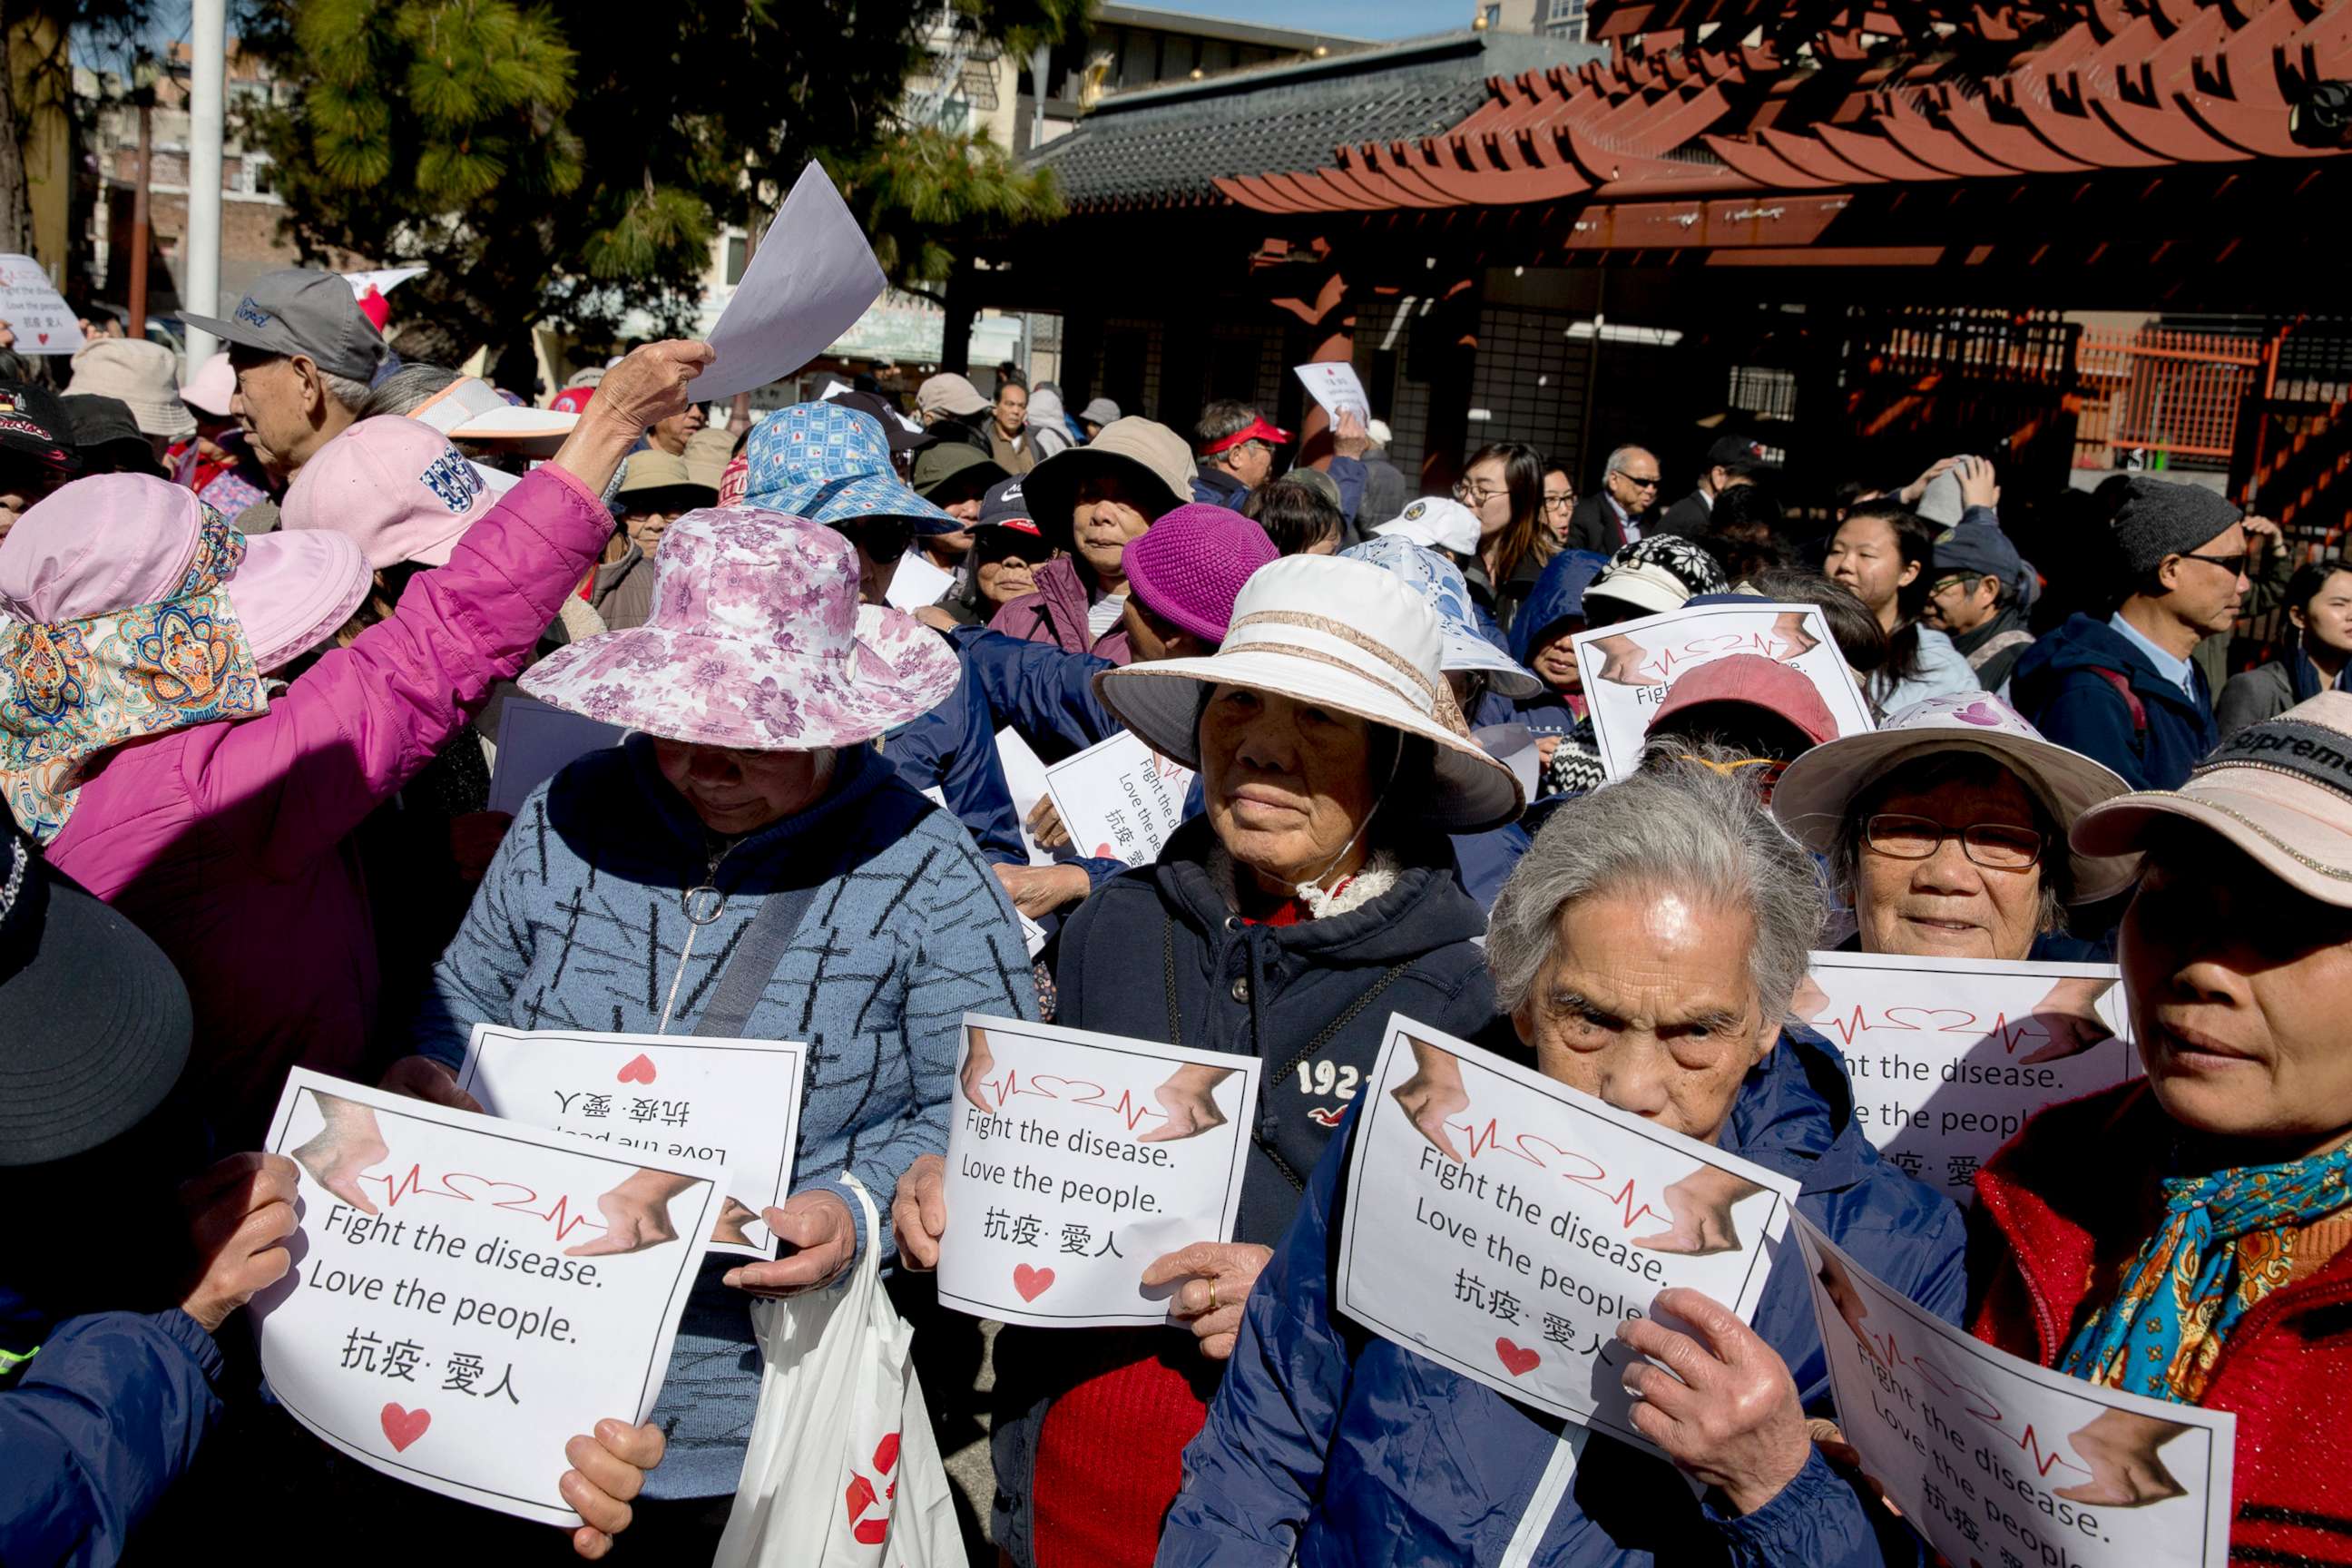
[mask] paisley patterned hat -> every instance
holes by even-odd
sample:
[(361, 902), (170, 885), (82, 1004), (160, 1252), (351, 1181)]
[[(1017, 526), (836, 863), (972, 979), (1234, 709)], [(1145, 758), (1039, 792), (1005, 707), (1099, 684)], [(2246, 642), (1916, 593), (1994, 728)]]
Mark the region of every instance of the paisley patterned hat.
[(1489, 688), (1512, 700), (1531, 697), (1545, 689), (1540, 680), (1479, 632), (1464, 574), (1451, 562), (1403, 536), (1390, 533), (1344, 550), (1340, 555), (1382, 567), (1424, 600), (1437, 615), (1443, 629), (1442, 669), (1446, 673), (1479, 673), (1486, 676)]
[(960, 677), (960, 662), (947, 641), (900, 611), (858, 604), (860, 568), (855, 549), (842, 533), (804, 519), (747, 506), (689, 511), (665, 531), (655, 557), (654, 609), (643, 626), (593, 636), (557, 651), (520, 678), (524, 691), (558, 708), (666, 739), (751, 751), (800, 751), (865, 743), (929, 710), (950, 695)]

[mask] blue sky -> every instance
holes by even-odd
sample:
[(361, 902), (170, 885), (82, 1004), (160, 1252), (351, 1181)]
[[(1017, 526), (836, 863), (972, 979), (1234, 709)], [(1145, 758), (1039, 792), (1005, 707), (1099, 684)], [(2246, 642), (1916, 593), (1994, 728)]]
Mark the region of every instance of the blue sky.
[(1396, 38), (1466, 27), (1475, 9), (1469, 0), (1136, 0), (1139, 4), (1174, 12), (1379, 39)]

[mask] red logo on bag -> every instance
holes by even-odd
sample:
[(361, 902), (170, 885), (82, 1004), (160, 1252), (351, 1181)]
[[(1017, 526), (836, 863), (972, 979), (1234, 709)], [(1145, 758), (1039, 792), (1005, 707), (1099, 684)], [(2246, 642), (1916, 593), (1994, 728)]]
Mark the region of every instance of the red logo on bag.
[[(895, 1496), (895, 1481), (885, 1482), (877, 1497), (877, 1481), (862, 1474), (855, 1474), (845, 1491), (846, 1514), (855, 1539), (862, 1544), (879, 1545), (886, 1541), (890, 1522), (887, 1507), (880, 1518), (869, 1519), (865, 1515), (879, 1502), (887, 1505)], [(873, 1465), (880, 1477), (887, 1477), (895, 1468), (900, 1445), (900, 1434), (893, 1432), (883, 1438), (873, 1454)]]

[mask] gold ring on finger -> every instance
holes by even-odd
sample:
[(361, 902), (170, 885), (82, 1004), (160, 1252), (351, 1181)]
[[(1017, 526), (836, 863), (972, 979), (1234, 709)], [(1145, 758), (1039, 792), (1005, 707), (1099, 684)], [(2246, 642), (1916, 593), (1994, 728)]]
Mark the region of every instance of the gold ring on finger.
[(1208, 1301), (1208, 1311), (1213, 1314), (1218, 1310), (1218, 1303), (1216, 1281), (1213, 1278), (1208, 1283), (1209, 1293)]

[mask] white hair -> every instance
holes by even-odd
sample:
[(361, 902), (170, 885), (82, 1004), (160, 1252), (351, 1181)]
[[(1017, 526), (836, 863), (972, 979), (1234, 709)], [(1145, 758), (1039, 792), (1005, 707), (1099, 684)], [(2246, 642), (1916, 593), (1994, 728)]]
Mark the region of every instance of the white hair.
[(368, 383), (339, 375), (320, 368), (319, 374), (322, 384), (332, 397), (347, 411), (357, 414), (368, 399), (371, 390)]
[(1625, 464), (1634, 453), (1649, 454), (1649, 448), (1636, 445), (1624, 445), (1612, 449), (1608, 455), (1603, 472), (1612, 474), (1622, 471)]

